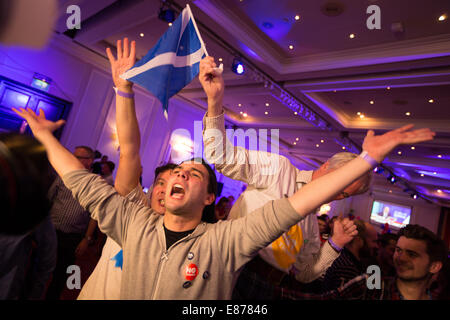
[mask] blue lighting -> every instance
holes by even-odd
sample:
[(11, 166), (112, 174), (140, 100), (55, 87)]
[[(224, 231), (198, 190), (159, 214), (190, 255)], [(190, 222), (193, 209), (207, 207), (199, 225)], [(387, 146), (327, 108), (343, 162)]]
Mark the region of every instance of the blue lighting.
[(381, 167), (375, 167), (373, 171), (375, 173), (376, 173), (380, 174), (384, 172), (384, 169)]
[(237, 74), (240, 75), (244, 74), (245, 71), (244, 64), (237, 58), (236, 57), (233, 61), (232, 67), (232, 71)]
[(0, 102), (1, 106), (5, 109), (9, 109), (13, 107), (18, 108), (20, 107), (23, 108), (27, 107), (28, 103), (30, 99), (30, 95), (28, 95), (24, 93), (10, 89), (11, 88), (6, 88)]
[(175, 13), (173, 10), (169, 9), (165, 9), (161, 8), (158, 16), (159, 18), (160, 19), (166, 22), (171, 23), (175, 20)]
[(395, 176), (390, 175), (388, 178), (388, 181), (392, 184), (394, 184), (397, 180)]

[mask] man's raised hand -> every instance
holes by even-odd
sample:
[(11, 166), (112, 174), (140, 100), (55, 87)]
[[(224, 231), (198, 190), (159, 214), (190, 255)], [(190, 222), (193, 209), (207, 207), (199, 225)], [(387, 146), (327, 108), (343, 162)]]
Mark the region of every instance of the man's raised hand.
[(380, 162), (397, 146), (403, 144), (412, 144), (432, 140), (436, 134), (427, 128), (414, 130), (411, 130), (414, 125), (410, 124), (381, 135), (376, 136), (373, 130), (369, 130), (363, 142), (363, 150), (367, 151), (371, 157)]
[(215, 62), (213, 57), (208, 56), (200, 61), (200, 65), (199, 80), (207, 96), (208, 100), (208, 105), (216, 105), (221, 108), (222, 101), (224, 93), (224, 82), (221, 73), (218, 73), (215, 69), (217, 66)]
[(131, 68), (135, 64), (136, 58), (136, 44), (133, 40), (130, 45), (128, 38), (124, 38), (122, 43), (122, 41), (117, 39), (117, 60), (113, 55), (110, 48), (107, 48), (106, 51), (109, 61), (110, 61), (113, 80), (114, 84), (118, 89), (122, 91), (127, 92), (131, 91), (133, 83), (127, 80), (120, 78), (120, 76)]
[(357, 228), (353, 221), (352, 221), (347, 218), (343, 218), (341, 216), (335, 220), (333, 226), (333, 230), (332, 241), (340, 247), (342, 248), (352, 240), (358, 233)]
[(39, 139), (42, 134), (49, 132), (51, 133), (58, 129), (65, 124), (65, 120), (59, 120), (55, 122), (46, 119), (43, 109), (39, 109), (39, 113), (38, 115), (32, 110), (28, 108), (27, 109), (21, 108), (17, 109), (13, 108), (11, 109), (21, 117), (26, 120), (36, 138)]

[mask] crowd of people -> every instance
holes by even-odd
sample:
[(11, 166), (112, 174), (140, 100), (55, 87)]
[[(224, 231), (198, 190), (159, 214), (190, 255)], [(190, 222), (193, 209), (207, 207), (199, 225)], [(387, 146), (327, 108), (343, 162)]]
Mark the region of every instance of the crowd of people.
[[(94, 164), (95, 152), (87, 146), (79, 146), (71, 153), (51, 134), (64, 123), (48, 121), (41, 109), (39, 115), (28, 109), (13, 109), (16, 113), (26, 120), (36, 138), (45, 148), (49, 161), (57, 175), (48, 191), (49, 215), (24, 234), (1, 235), (0, 299), (59, 299), (67, 283), (67, 270), (86, 250), (99, 229), (106, 238), (98, 263), (82, 287), (78, 299), (184, 299), (232, 299), (236, 300), (259, 299), (448, 299), (448, 250), (442, 240), (426, 228), (410, 224), (395, 234), (379, 234), (373, 225), (363, 220), (346, 217), (317, 217), (314, 210), (324, 203), (365, 193), (370, 187), (372, 169), (400, 144), (413, 144), (433, 139), (434, 133), (428, 129), (413, 130), (407, 126), (379, 135), (370, 130), (364, 140), (361, 155), (344, 152), (334, 155), (315, 171), (300, 171), (284, 156), (234, 146), (226, 137), (223, 111), (224, 83), (212, 56), (201, 60), (199, 79), (207, 97), (208, 109), (203, 119), (203, 136), (206, 159), (191, 159), (178, 164), (168, 163), (156, 168), (152, 187), (147, 194), (142, 191), (139, 125), (136, 116), (132, 83), (119, 77), (135, 63), (136, 42), (117, 41), (117, 58), (107, 48), (116, 94), (116, 120), (118, 139), (121, 147), (116, 179), (111, 178), (116, 165), (105, 156)], [(217, 198), (217, 176), (209, 164), (214, 164), (217, 171), (230, 178), (244, 182), (248, 186), (235, 202), (233, 197)], [(379, 286), (370, 289), (367, 285), (371, 266), (380, 268)], [(42, 268), (38, 283), (31, 279), (32, 270)], [(38, 286), (37, 292), (30, 290), (30, 281)], [(6, 240), (17, 245), (3, 248)], [(25, 263), (31, 251), (33, 259)], [(19, 248), (23, 254), (18, 258)]]

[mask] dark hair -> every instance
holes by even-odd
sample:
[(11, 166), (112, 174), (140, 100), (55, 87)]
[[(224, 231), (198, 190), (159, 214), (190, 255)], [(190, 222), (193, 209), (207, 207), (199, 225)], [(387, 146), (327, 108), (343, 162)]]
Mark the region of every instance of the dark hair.
[(436, 235), (432, 232), (426, 228), (419, 225), (411, 225), (411, 224), (402, 228), (398, 233), (399, 238), (403, 236), (410, 239), (425, 241), (426, 245), (426, 251), (430, 258), (430, 262), (440, 261), (440, 262), (444, 263), (447, 258), (447, 254), (448, 250), (444, 242)]
[(115, 168), (115, 166), (114, 162), (110, 161), (107, 161), (106, 163), (109, 168), (111, 172), (113, 172)]
[[(218, 191), (217, 183), (217, 179), (215, 173), (208, 163), (202, 158), (193, 158), (188, 161), (193, 161), (200, 164), (200, 163), (207, 169), (208, 173), (208, 182), (207, 191), (209, 194), (213, 194), (217, 197), (217, 189)], [(215, 216), (215, 200), (209, 205), (205, 206), (202, 213), (202, 221), (210, 223), (214, 223), (216, 221)]]
[(99, 163), (102, 167), (102, 165), (106, 165), (109, 169), (112, 174), (113, 170), (114, 172), (115, 166), (114, 162), (110, 161), (106, 161), (108, 162), (100, 163)]
[(354, 243), (356, 237), (358, 237), (363, 240), (365, 246), (367, 242), (366, 240), (367, 234), (367, 229), (366, 225), (364, 221), (359, 219), (357, 220), (353, 220), (354, 223), (358, 232), (357, 236), (350, 241), (352, 242), (349, 243)]
[(329, 217), (325, 214), (321, 214), (323, 215), (318, 216), (317, 219), (320, 220), (324, 221), (324, 222), (328, 223)]
[(49, 164), (44, 146), (35, 139), (29, 136), (12, 133), (2, 133), (0, 136), (0, 201), (2, 205), (0, 212), (0, 233), (9, 234), (23, 234), (30, 231), (42, 221), (49, 214), (50, 204), (47, 198), (47, 193), (52, 181), (51, 176), (52, 172)]
[(102, 154), (97, 150), (95, 150), (94, 153), (94, 158), (96, 159), (101, 158)]
[(169, 162), (164, 165), (157, 167), (154, 172), (154, 180), (153, 182), (155, 183), (158, 176), (160, 174), (166, 171), (175, 169), (177, 166), (176, 164), (172, 163)]
[(398, 235), (390, 233), (387, 233), (380, 235), (378, 239), (378, 244), (379, 242), (380, 246), (384, 248), (390, 244), (390, 240), (391, 241), (397, 242), (398, 238)]
[(226, 204), (227, 203), (228, 203), (231, 201), (227, 198), (229, 197), (221, 197), (219, 201), (217, 202), (216, 207), (220, 207)]
[(209, 194), (213, 193), (216, 197), (218, 188), (217, 179), (215, 173), (208, 163), (202, 158), (193, 158), (188, 161), (193, 161), (197, 163), (201, 164), (207, 169), (209, 177), (208, 182), (207, 190)]

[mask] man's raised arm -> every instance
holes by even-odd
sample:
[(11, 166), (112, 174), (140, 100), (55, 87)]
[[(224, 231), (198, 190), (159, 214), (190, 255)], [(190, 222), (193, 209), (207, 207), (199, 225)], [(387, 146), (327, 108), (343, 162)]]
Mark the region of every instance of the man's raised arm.
[(143, 216), (138, 213), (142, 210), (146, 211), (151, 210), (147, 207), (128, 201), (121, 196), (104, 180), (97, 175), (88, 172), (83, 165), (74, 155), (61, 145), (59, 141), (53, 136), (52, 132), (60, 127), (65, 122), (61, 120), (54, 122), (46, 120), (44, 113), (41, 109), (38, 117), (32, 109), (12, 109), (27, 121), (34, 135), (44, 146), (47, 152), (48, 158), (51, 164), (75, 198), (85, 210), (89, 211), (93, 219), (98, 221), (100, 230), (121, 245), (127, 236), (126, 227), (134, 218)]
[(60, 142), (53, 136), (53, 132), (63, 125), (66, 121), (62, 120), (58, 120), (57, 122), (53, 122), (46, 119), (43, 109), (39, 109), (39, 116), (33, 110), (29, 109), (19, 108), (20, 109), (13, 108), (13, 111), (26, 120), (32, 131), (36, 139), (38, 139), (44, 146), (47, 152), (48, 158), (51, 164), (60, 177), (62, 177), (67, 173), (76, 170), (85, 169), (83, 165), (73, 154), (60, 144)]
[(364, 151), (367, 152), (369, 159), (372, 158), (372, 164), (364, 158), (360, 156), (350, 161), (343, 166), (316, 179), (307, 184), (297, 191), (289, 200), (294, 209), (302, 216), (305, 216), (319, 206), (332, 200), (340, 192), (368, 171), (371, 170), (376, 163), (381, 163), (384, 158), (397, 146), (403, 144), (413, 144), (425, 141), (432, 140), (435, 134), (429, 129), (410, 130), (414, 125), (407, 125), (398, 129), (390, 131), (382, 135), (376, 136), (374, 132), (370, 130), (365, 138), (362, 146)]
[[(276, 153), (263, 152), (254, 150), (248, 150), (244, 147), (234, 147), (232, 142), (226, 137), (223, 107), (224, 83), (222, 75), (215, 71), (216, 65), (213, 57), (208, 56), (200, 61), (200, 66), (199, 79), (207, 96), (208, 104), (208, 111), (203, 120), (204, 129), (203, 132), (203, 137), (205, 149), (204, 153), (207, 160), (215, 165), (216, 170), (228, 177), (233, 179), (242, 181), (260, 188), (266, 187), (272, 183), (274, 178), (279, 177), (280, 161), (287, 161), (287, 159)], [(234, 132), (238, 136), (238, 132)]]
[(115, 183), (115, 188), (119, 194), (125, 196), (138, 186), (140, 173), (141, 163), (139, 152), (140, 152), (140, 134), (135, 109), (133, 86), (132, 82), (119, 77), (135, 64), (135, 40), (129, 44), (128, 38), (124, 38), (123, 44), (121, 40), (117, 40), (117, 60), (113, 55), (109, 47), (106, 51), (111, 67), (113, 81), (116, 88), (116, 124), (119, 144), (120, 146), (120, 158)]

